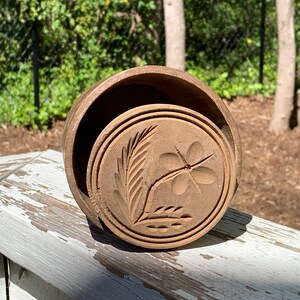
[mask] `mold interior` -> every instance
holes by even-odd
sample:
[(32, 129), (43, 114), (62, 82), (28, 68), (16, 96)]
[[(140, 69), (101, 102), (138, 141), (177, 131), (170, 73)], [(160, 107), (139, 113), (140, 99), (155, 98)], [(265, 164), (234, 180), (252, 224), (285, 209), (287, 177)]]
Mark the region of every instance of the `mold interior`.
[(158, 74), (145, 74), (134, 76), (126, 79), (114, 85), (96, 99), (87, 111), (78, 128), (74, 145), (74, 170), (78, 188), (87, 196), (86, 177), (86, 172), (89, 156), (95, 141), (103, 129), (115, 118), (129, 109), (142, 105), (160, 103), (180, 105), (194, 110), (206, 116), (218, 126), (223, 132), (234, 149), (231, 131), (224, 117), (218, 109), (214, 102), (202, 91), (189, 82), (170, 76)]

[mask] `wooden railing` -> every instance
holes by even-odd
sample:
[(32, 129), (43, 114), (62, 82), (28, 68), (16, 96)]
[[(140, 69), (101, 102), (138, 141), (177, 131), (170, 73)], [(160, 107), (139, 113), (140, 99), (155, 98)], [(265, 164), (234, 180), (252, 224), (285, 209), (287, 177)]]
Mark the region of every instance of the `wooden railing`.
[(185, 247), (172, 251), (148, 251), (128, 244), (111, 235), (99, 231), (92, 226), (78, 207), (71, 194), (65, 176), (61, 153), (49, 150), (45, 152), (3, 157), (0, 160), (0, 299), (186, 299), (300, 299), (300, 232), (235, 210), (229, 209), (217, 226), (202, 238)]

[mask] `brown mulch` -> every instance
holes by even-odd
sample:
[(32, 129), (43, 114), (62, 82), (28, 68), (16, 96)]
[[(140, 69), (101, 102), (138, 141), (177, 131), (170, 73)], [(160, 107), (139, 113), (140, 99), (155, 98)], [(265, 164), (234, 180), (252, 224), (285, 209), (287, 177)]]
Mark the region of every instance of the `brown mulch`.
[[(273, 103), (272, 99), (255, 98), (241, 98), (231, 102), (226, 102), (236, 121), (241, 135), (243, 148), (243, 172), (240, 186), (231, 206), (242, 211), (295, 228), (300, 230), (300, 126), (282, 136), (277, 136), (268, 132), (268, 124), (270, 119)], [(50, 149), (61, 150), (61, 138), (64, 122), (60, 121), (54, 123), (52, 129), (43, 132), (39, 131), (30, 131), (22, 127), (0, 126), (0, 155), (5, 155)]]

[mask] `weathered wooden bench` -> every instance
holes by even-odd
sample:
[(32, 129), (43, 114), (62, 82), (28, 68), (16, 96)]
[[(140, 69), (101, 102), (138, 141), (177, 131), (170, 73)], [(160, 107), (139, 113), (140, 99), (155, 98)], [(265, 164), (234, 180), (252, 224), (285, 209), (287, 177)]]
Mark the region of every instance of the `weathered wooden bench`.
[(0, 299), (17, 299), (199, 299), (300, 299), (300, 232), (235, 210), (229, 209), (217, 226), (202, 238), (187, 246), (175, 251), (146, 251), (128, 244), (106, 233), (102, 233), (90, 225), (72, 197), (65, 177), (61, 153), (49, 150), (41, 153), (31, 153), (0, 158)]

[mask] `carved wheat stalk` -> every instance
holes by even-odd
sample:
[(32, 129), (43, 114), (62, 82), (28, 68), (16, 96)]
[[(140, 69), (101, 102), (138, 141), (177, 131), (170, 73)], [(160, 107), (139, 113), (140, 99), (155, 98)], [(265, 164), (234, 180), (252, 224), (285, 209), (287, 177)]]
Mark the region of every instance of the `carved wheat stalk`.
[(115, 192), (124, 203), (120, 204), (124, 214), (131, 223), (134, 224), (136, 212), (142, 192), (143, 176), (143, 167), (146, 161), (149, 147), (151, 143), (150, 141), (156, 130), (157, 126), (152, 126), (138, 133), (132, 138), (130, 138), (127, 147), (123, 147), (121, 158), (117, 158), (117, 165), (118, 173), (115, 173), (115, 178), (118, 189)]

